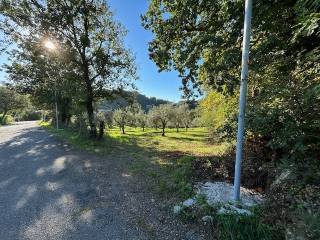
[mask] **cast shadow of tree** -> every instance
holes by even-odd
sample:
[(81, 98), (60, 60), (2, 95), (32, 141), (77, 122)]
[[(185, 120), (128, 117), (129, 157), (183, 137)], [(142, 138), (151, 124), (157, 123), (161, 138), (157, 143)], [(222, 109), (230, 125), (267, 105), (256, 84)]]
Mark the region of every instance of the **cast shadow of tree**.
[(18, 136), (0, 144), (0, 197), (2, 217), (0, 233), (2, 239), (38, 239), (42, 238), (51, 239), (86, 239), (85, 236), (93, 238), (109, 236), (112, 240), (112, 236), (125, 239), (131, 239), (129, 235), (136, 237), (140, 235), (133, 230), (126, 232), (127, 224), (118, 213), (113, 206), (109, 208), (100, 208), (95, 205), (99, 196), (99, 190), (96, 186), (94, 173), (88, 169), (97, 163), (97, 157), (86, 153), (73, 150), (66, 144), (58, 140), (42, 129), (35, 128), (19, 132)]

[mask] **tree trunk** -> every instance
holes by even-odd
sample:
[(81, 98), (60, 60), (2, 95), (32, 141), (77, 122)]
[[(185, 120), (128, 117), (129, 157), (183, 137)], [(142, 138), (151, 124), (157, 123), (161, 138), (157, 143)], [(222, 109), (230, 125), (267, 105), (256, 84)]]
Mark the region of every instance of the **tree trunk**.
[(70, 124), (71, 120), (71, 116), (70, 113), (67, 117), (66, 122), (66, 123), (67, 128)]
[(123, 125), (121, 129), (122, 129), (122, 134), (125, 134), (125, 127)]
[(71, 101), (69, 98), (64, 98), (60, 97), (59, 99), (58, 97), (59, 107), (59, 115), (61, 123), (65, 126), (68, 127), (71, 116), (70, 112), (71, 106), (70, 107)]
[(163, 125), (162, 128), (162, 136), (165, 136), (165, 125)]
[(142, 128), (142, 129), (144, 133), (145, 128), (144, 125)]
[(179, 127), (177, 125), (176, 130), (177, 134), (179, 131)]
[(93, 99), (92, 94), (88, 93), (87, 98), (87, 111), (89, 123), (90, 131), (90, 135), (92, 138), (96, 138), (97, 136), (97, 132), (96, 125), (94, 119), (93, 101)]
[(94, 120), (94, 115), (93, 100), (94, 102), (93, 95), (93, 91), (89, 75), (89, 68), (88, 64), (86, 60), (83, 60), (84, 64), (83, 62), (84, 78), (85, 78), (87, 95), (86, 104), (87, 111), (89, 124), (90, 130), (90, 137), (95, 138), (97, 137), (97, 133), (96, 124)]
[(99, 130), (98, 139), (101, 140), (103, 138), (105, 126), (105, 122), (104, 121), (100, 121), (99, 126)]

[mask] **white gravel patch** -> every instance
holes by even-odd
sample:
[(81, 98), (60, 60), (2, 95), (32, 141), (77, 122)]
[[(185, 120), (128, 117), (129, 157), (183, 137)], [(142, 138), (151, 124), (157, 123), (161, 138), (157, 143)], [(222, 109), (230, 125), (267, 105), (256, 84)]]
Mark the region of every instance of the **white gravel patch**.
[[(208, 204), (212, 205), (221, 204), (232, 202), (234, 202), (233, 195), (234, 190), (233, 185), (225, 182), (206, 182), (206, 183), (198, 185), (198, 189), (197, 194), (205, 196), (206, 200), (207, 200)], [(251, 207), (258, 204), (263, 202), (263, 195), (257, 192), (241, 187), (240, 192), (240, 200), (242, 205), (249, 207)]]
[(185, 207), (190, 208), (197, 204), (197, 196), (204, 196), (208, 204), (212, 206), (220, 206), (216, 213), (222, 215), (225, 214), (234, 214), (245, 215), (250, 216), (254, 214), (251, 211), (251, 207), (260, 204), (264, 201), (263, 195), (259, 193), (252, 190), (241, 187), (240, 192), (240, 202), (235, 202), (233, 198), (234, 189), (232, 184), (224, 182), (208, 182), (197, 185), (197, 193), (195, 197), (186, 200), (178, 205), (174, 206), (174, 213), (177, 215), (181, 213)]

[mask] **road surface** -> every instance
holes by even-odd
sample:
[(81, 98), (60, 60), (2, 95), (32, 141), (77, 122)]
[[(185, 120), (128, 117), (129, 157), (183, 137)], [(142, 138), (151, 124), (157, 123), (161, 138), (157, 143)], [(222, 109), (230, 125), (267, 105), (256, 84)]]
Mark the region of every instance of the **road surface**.
[[(47, 240), (72, 239), (80, 240), (85, 239), (92, 240), (99, 239), (150, 239), (135, 227), (131, 226), (123, 212), (118, 209), (117, 187), (110, 183), (111, 188), (109, 196), (100, 196), (92, 176), (86, 172), (91, 165), (95, 157), (72, 149), (38, 126), (36, 122), (22, 122), (14, 125), (0, 127), (0, 240), (7, 240), (30, 239), (34, 240), (43, 239)], [(102, 197), (107, 199), (104, 204), (97, 204), (96, 198), (102, 199)], [(113, 180), (106, 177), (106, 181)]]

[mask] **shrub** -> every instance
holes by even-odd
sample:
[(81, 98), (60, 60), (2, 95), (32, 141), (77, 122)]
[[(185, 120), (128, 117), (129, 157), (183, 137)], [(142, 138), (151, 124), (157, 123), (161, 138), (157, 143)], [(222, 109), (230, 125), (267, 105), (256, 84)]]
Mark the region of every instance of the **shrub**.
[[(305, 180), (301, 169), (297, 169), (296, 167), (291, 167), (279, 173), (271, 187), (268, 196), (267, 206), (269, 211), (266, 214), (266, 221), (279, 226), (286, 230), (287, 238), (292, 240), (293, 236), (302, 239), (320, 239), (320, 233), (319, 229), (320, 219), (320, 205), (319, 201), (320, 195), (319, 178), (318, 178), (316, 182), (311, 182)], [(309, 166), (309, 168), (314, 168), (318, 173), (318, 177), (319, 177), (320, 167), (316, 168), (315, 166)]]
[(28, 121), (41, 120), (41, 112), (34, 111), (32, 112), (26, 112), (22, 115), (21, 120), (24, 121)]
[(14, 120), (12, 116), (10, 115), (6, 115), (8, 116), (5, 116), (1, 124), (3, 125), (7, 125), (11, 124)]
[(237, 108), (237, 103), (238, 95), (236, 94), (232, 96), (226, 96), (222, 93), (220, 93), (215, 91), (211, 91), (200, 103), (200, 119), (203, 125), (210, 128), (209, 138), (210, 136), (211, 141), (219, 141), (223, 138), (234, 136), (235, 131)]

